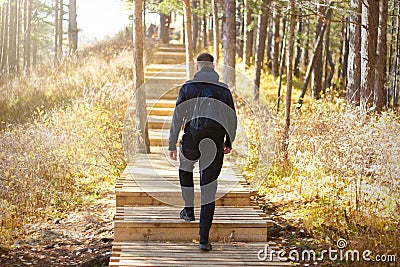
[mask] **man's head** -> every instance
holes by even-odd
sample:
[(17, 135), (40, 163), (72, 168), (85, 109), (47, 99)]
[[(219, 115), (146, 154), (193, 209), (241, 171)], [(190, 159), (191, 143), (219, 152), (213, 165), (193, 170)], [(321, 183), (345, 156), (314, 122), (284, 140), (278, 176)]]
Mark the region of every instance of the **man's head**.
[(197, 58), (197, 69), (200, 70), (204, 67), (207, 67), (214, 68), (213, 61), (214, 63), (214, 57), (210, 54), (205, 52), (200, 54), (199, 54)]

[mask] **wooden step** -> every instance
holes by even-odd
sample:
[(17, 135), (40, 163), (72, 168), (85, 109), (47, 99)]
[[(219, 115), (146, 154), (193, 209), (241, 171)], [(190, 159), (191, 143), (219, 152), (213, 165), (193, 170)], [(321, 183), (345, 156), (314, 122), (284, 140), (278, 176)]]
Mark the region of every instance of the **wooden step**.
[[(181, 192), (178, 175), (178, 162), (173, 162), (169, 160), (165, 154), (151, 154), (137, 156), (134, 162), (129, 163), (122, 175), (116, 182), (115, 188), (116, 194), (116, 202), (117, 206), (132, 205), (170, 205), (183, 206)], [(217, 201), (217, 205), (224, 206), (238, 206), (243, 205), (247, 206), (251, 205), (251, 196), (255, 195), (255, 191), (250, 187), (244, 177), (235, 173), (230, 166), (230, 161), (225, 161), (218, 179)], [(195, 205), (199, 207), (200, 199), (200, 179), (197, 165), (195, 165), (194, 173), (195, 195)]]
[(172, 116), (148, 116), (147, 119), (147, 125), (149, 129), (169, 129), (171, 125)]
[(165, 116), (169, 116), (173, 115), (174, 109), (174, 107), (154, 107), (148, 110), (148, 112), (149, 115)]
[[(190, 241), (198, 236), (199, 227), (198, 223), (199, 213), (198, 209), (195, 209), (196, 222), (186, 222), (179, 218), (180, 207), (159, 206), (151, 206), (137, 207), (125, 206), (123, 207), (117, 207), (114, 224), (115, 228), (114, 240), (117, 242), (126, 241), (168, 241), (172, 240), (179, 241)], [(251, 207), (217, 207), (215, 213), (212, 227), (210, 231), (210, 241), (224, 241), (228, 240), (246, 242), (262, 242), (267, 240), (267, 227), (274, 223), (260, 216), (262, 212)]]
[(171, 77), (180, 78), (184, 80), (186, 80), (186, 71), (172, 71), (164, 70), (166, 71), (161, 71), (157, 72), (153, 71), (146, 71), (145, 76), (145, 78), (158, 77)]
[[(143, 206), (150, 205), (154, 206), (165, 205), (173, 205), (183, 207), (184, 203), (182, 198), (180, 189), (177, 187), (174, 192), (154, 192), (156, 189), (152, 192), (148, 192), (151, 190), (146, 190), (146, 191), (138, 189), (129, 191), (116, 189), (116, 202), (117, 206), (132, 205)], [(250, 206), (252, 204), (250, 197), (256, 193), (246, 192), (241, 192), (237, 193), (233, 192), (229, 192), (222, 195), (217, 193), (216, 200), (216, 206), (239, 206), (246, 205)], [(199, 208), (200, 198), (200, 194), (199, 190), (196, 190), (195, 195), (195, 206)]]
[[(149, 129), (149, 133), (150, 145), (153, 146), (168, 146), (169, 130), (170, 129)], [(163, 113), (162, 115), (164, 115)]]
[(192, 242), (155, 242), (157, 241), (146, 242), (142, 241), (132, 242), (114, 242), (109, 266), (189, 266), (193, 267), (212, 266), (222, 267), (223, 266), (238, 266), (242, 267), (257, 266), (294, 266), (289, 262), (283, 262), (278, 259), (278, 255), (273, 253), (267, 253), (267, 257), (268, 261), (260, 261), (257, 255), (260, 250), (264, 250), (267, 244), (269, 252), (282, 250), (273, 242), (263, 242), (241, 243), (237, 242), (225, 243), (221, 242), (213, 243), (213, 250), (206, 253), (200, 253), (198, 249), (198, 243)]
[(186, 73), (186, 65), (184, 64), (151, 64), (145, 68), (145, 73), (148, 72), (161, 72), (165, 71), (172, 72)]
[(153, 59), (153, 63), (156, 64), (183, 64), (185, 62), (185, 58), (183, 57), (175, 57), (177, 58), (171, 57), (163, 57), (157, 56), (155, 55)]
[(162, 52), (176, 52), (185, 53), (185, 48), (182, 46), (165, 46), (161, 47), (157, 47), (157, 51)]
[(170, 77), (160, 76), (156, 75), (156, 76), (147, 77), (145, 81), (146, 84), (167, 85), (181, 85), (186, 81), (186, 77)]
[(148, 108), (148, 109), (153, 107), (156, 108), (175, 108), (176, 102), (176, 100), (166, 99), (146, 99), (146, 104)]

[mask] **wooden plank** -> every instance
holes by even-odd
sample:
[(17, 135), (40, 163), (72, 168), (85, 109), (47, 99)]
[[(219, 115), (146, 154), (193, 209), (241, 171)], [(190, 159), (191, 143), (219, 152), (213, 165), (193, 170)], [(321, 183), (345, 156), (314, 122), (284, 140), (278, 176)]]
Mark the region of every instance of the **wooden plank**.
[[(115, 218), (115, 240), (119, 241), (128, 240), (178, 240), (187, 241), (198, 235), (198, 221), (188, 223), (179, 218), (180, 208), (163, 206), (159, 207), (117, 207), (117, 212)], [(240, 241), (262, 241), (266, 240), (266, 233), (267, 227), (271, 222), (260, 216), (260, 212), (250, 207), (218, 207), (215, 212), (210, 238), (217, 240), (233, 238)], [(198, 209), (195, 209), (195, 214), (198, 220)]]
[[(136, 264), (140, 266), (219, 266), (291, 266), (290, 262), (281, 262), (271, 254), (273, 261), (264, 262), (259, 260), (257, 256), (258, 251), (264, 249), (266, 243), (213, 243), (213, 250), (206, 253), (202, 253), (197, 249), (198, 244), (194, 243), (170, 242), (125, 242), (119, 243), (115, 242), (113, 246), (112, 256), (110, 262), (110, 266), (129, 266), (129, 264)], [(279, 250), (274, 243), (268, 244), (271, 249)]]

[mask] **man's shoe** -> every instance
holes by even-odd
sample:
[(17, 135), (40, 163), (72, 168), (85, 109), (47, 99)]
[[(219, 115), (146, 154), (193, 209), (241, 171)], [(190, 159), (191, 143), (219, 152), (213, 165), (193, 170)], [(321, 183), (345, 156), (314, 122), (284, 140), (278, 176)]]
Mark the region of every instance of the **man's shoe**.
[(191, 221), (195, 221), (195, 218), (194, 214), (190, 216), (191, 215), (188, 215), (186, 210), (184, 208), (180, 213), (180, 218), (188, 222)]
[(209, 242), (207, 243), (200, 243), (199, 248), (201, 251), (208, 251), (212, 250), (212, 246)]

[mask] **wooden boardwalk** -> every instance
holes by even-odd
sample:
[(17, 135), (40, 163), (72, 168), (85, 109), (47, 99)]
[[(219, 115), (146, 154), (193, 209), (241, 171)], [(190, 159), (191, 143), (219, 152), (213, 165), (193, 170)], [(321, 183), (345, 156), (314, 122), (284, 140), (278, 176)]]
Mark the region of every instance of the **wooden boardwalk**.
[[(185, 57), (183, 46), (160, 47), (154, 55), (153, 64), (148, 66), (145, 71), (148, 114), (148, 126), (152, 153), (147, 155), (137, 155), (128, 165), (116, 184), (116, 208), (114, 241), (110, 266), (290, 266), (290, 264), (278, 261), (260, 261), (257, 256), (259, 251), (264, 249), (267, 241), (267, 227), (273, 222), (266, 220), (261, 210), (252, 204), (250, 198), (255, 192), (229, 162), (229, 155), (225, 161), (218, 183), (216, 210), (210, 237), (213, 244), (213, 250), (202, 254), (198, 249), (198, 228), (200, 188), (198, 171), (195, 175), (195, 208), (196, 222), (185, 222), (178, 217), (183, 205), (178, 175), (178, 163), (168, 159), (167, 152), (169, 130), (178, 90), (186, 78), (185, 68), (179, 63), (184, 63)], [(271, 248), (275, 245), (269, 244)]]

